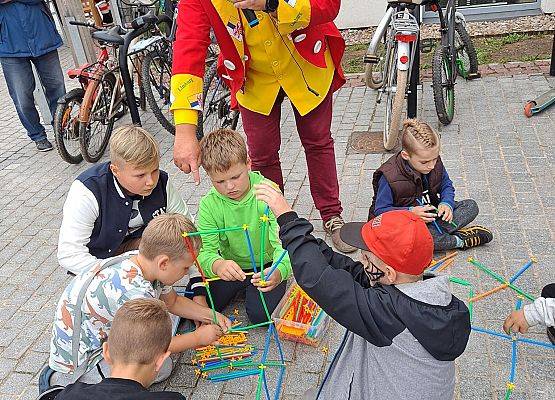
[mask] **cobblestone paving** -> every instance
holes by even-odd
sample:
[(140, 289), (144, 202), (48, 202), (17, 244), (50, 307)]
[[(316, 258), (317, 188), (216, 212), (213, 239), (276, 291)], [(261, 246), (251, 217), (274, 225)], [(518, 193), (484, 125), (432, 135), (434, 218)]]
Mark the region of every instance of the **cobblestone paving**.
[[(521, 287), (537, 295), (543, 285), (555, 281), (554, 255), (555, 205), (553, 140), (555, 129), (555, 108), (527, 120), (522, 114), (523, 103), (555, 85), (555, 79), (541, 75), (511, 77), (487, 77), (471, 82), (458, 82), (455, 121), (448, 127), (438, 127), (429, 84), (425, 83), (421, 97), (419, 115), (439, 128), (442, 135), (442, 155), (460, 198), (472, 197), (478, 201), (481, 212), (476, 222), (494, 229), (495, 241), (488, 246), (459, 255), (449, 273), (474, 282), (477, 293), (492, 288), (496, 283), (465, 263), (466, 256), (474, 256), (502, 275), (508, 276), (534, 254), (540, 261), (518, 281)], [(72, 179), (87, 167), (86, 162), (76, 166), (65, 164), (55, 152), (38, 153), (20, 125), (2, 77), (0, 84), (0, 174), (3, 184), (0, 189), (0, 399), (33, 399), (37, 393), (37, 374), (47, 360), (50, 328), (57, 298), (70, 278), (56, 264), (56, 246), (63, 202)], [(345, 220), (365, 220), (372, 194), (371, 173), (390, 155), (346, 152), (352, 131), (379, 130), (383, 119), (383, 110), (375, 105), (375, 93), (362, 87), (345, 87), (335, 95), (333, 127)], [(510, 364), (510, 343), (473, 333), (467, 351), (457, 362), (456, 399), (502, 399)], [(298, 399), (306, 389), (320, 383), (343, 334), (343, 329), (333, 323), (324, 344), (330, 351), (284, 342), (287, 371), (282, 394), (284, 399)], [(285, 104), (282, 125), (282, 156), (287, 196), (298, 212), (314, 222), (316, 235), (323, 236), (321, 221), (310, 199), (304, 154), (295, 130), (290, 106)], [(555, 390), (555, 353), (522, 344), (519, 354), (516, 389), (512, 399), (551, 399)], [(232, 399), (253, 397), (254, 379), (213, 384), (198, 380), (190, 363), (191, 355), (185, 352), (178, 360), (178, 366), (170, 379), (155, 389), (166, 387), (179, 391), (193, 399)], [(162, 166), (170, 173), (193, 212), (197, 209), (200, 196), (210, 187), (206, 176), (197, 188), (188, 176), (178, 172), (171, 162), (172, 137), (158, 126), (152, 114), (144, 113), (144, 126), (158, 138), (162, 151)], [(506, 290), (477, 303), (475, 307), (475, 324), (500, 331), (502, 322), (514, 303), (515, 297)], [(543, 329), (536, 328), (527, 336), (540, 340), (547, 340)], [(250, 333), (252, 343), (262, 343), (264, 330)], [(64, 49), (63, 62), (68, 67), (70, 60)], [(454, 288), (456, 294), (467, 297), (459, 288)]]

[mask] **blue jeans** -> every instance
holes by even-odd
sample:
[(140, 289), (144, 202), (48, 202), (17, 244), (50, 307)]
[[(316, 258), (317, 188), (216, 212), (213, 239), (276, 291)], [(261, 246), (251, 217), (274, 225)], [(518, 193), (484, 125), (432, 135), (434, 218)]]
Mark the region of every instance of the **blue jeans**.
[(59, 59), (57, 50), (55, 50), (39, 57), (0, 57), (0, 61), (7, 85), (9, 93), (15, 105), (18, 116), (28, 135), (34, 141), (38, 141), (46, 139), (45, 128), (41, 125), (39, 114), (35, 106), (33, 92), (35, 89), (35, 80), (31, 65), (31, 61), (36, 69), (42, 85), (44, 89), (49, 108), (51, 113), (52, 121), (54, 117), (58, 99), (65, 94), (65, 88), (64, 79)]

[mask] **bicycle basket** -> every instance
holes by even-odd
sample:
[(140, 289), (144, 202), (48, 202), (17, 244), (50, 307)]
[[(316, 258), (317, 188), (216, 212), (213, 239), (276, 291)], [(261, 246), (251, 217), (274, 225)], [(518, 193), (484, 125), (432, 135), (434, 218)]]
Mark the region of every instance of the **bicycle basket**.
[(147, 13), (148, 11), (152, 10), (156, 11), (159, 7), (157, 0), (117, 0), (117, 5), (123, 26), (129, 24), (136, 18)]

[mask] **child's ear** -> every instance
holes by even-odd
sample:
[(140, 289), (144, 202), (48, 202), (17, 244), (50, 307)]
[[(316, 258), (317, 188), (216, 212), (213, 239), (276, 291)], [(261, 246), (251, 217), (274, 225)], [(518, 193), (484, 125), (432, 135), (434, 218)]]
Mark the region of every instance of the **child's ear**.
[(249, 172), (252, 168), (252, 162), (250, 158), (251, 157), (247, 157), (247, 161), (246, 165), (247, 165)]
[(110, 169), (113, 174), (113, 175), (117, 176), (119, 172), (118, 166), (116, 164), (112, 163), (110, 163)]
[(113, 364), (112, 361), (109, 351), (109, 347), (108, 342), (104, 342), (102, 345), (103, 355), (103, 357), (107, 363), (107, 364), (111, 366)]
[(403, 159), (408, 161), (410, 157), (410, 155), (405, 150), (401, 150), (400, 154)]
[(162, 366), (167, 358), (171, 355), (170, 351), (166, 351), (166, 352), (162, 354), (156, 359), (155, 364), (155, 370), (157, 373), (161, 370)]
[(159, 256), (157, 261), (158, 269), (164, 271), (166, 271), (168, 267), (169, 259), (170, 258), (166, 255), (163, 254)]
[(392, 284), (396, 281), (398, 274), (397, 276), (397, 271), (392, 268), (393, 267), (387, 266), (386, 265), (385, 272), (385, 276), (388, 280), (390, 284)]

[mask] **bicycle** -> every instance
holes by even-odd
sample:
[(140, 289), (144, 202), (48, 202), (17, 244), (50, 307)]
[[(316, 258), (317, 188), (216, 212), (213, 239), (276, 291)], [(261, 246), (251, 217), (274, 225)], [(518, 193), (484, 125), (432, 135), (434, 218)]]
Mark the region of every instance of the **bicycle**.
[[(442, 44), (445, 40), (446, 34), (452, 31), (446, 24), (438, 0), (388, 0), (388, 6), (385, 13), (377, 27), (364, 58), (365, 65), (365, 80), (368, 87), (378, 90), (377, 103), (381, 103), (382, 97), (386, 96), (385, 118), (384, 122), (383, 137), (384, 148), (389, 151), (396, 146), (401, 125), (404, 101), (407, 94), (412, 71), (412, 67), (419, 38), (419, 23), (410, 11), (430, 3), (432, 10), (440, 12)], [(466, 52), (469, 57), (469, 74), (477, 69), (476, 53), (468, 35), (460, 35), (463, 45), (457, 52)], [(459, 32), (466, 32), (464, 24), (460, 23)], [(465, 68), (464, 62), (458, 64), (461, 69)], [(454, 21), (453, 17), (448, 21)]]
[[(175, 128), (173, 116), (170, 110), (171, 102), (171, 83), (173, 53), (172, 46), (176, 36), (177, 24), (177, 8), (173, 8), (173, 18), (169, 35), (156, 37), (149, 45), (150, 49), (144, 56), (141, 75), (144, 85), (144, 92), (150, 108), (158, 121), (170, 134), (175, 135)], [(197, 138), (201, 140), (207, 125), (211, 131), (217, 127), (227, 127), (236, 128), (238, 119), (238, 111), (230, 111), (231, 96), (229, 90), (216, 75), (216, 61), (219, 53), (219, 49), (213, 33), (211, 33), (211, 43), (207, 52), (205, 77), (203, 83), (203, 96), (204, 102), (203, 113), (199, 113), (197, 128)]]
[(472, 79), (478, 76), (478, 65), (476, 51), (464, 24), (464, 17), (456, 11), (455, 0), (447, 0), (445, 13), (437, 2), (431, 3), (431, 10), (437, 12), (440, 20), (441, 44), (434, 50), (432, 65), (432, 86), (434, 102), (438, 118), (443, 125), (447, 125), (452, 122), (455, 110), (455, 85), (458, 74), (466, 79)]
[[(128, 67), (128, 57), (143, 51), (143, 48), (129, 53), (131, 41), (146, 32), (160, 20), (152, 11), (132, 21), (129, 32), (118, 26), (107, 29), (99, 29), (93, 23), (73, 21), (69, 24), (88, 27), (93, 30), (92, 35), (100, 48), (97, 60), (93, 63), (67, 71), (70, 78), (79, 80), (81, 87), (71, 91), (59, 101), (54, 124), (57, 147), (61, 157), (67, 162), (77, 163), (84, 159), (89, 162), (97, 162), (102, 156), (107, 146), (115, 121), (125, 115), (126, 107), (130, 111), (132, 122), (137, 125), (141, 123), (133, 87), (133, 83)], [(80, 155), (74, 150), (75, 142), (79, 143)]]

